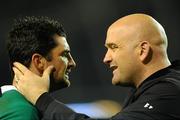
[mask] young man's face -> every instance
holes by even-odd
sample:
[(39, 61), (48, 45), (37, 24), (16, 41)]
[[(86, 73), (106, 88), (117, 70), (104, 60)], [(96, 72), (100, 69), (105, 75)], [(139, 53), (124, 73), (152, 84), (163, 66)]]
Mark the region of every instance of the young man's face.
[[(55, 68), (55, 70), (52, 76), (51, 77), (51, 83), (52, 81), (51, 86), (53, 87), (55, 87), (59, 88), (60, 86), (65, 87), (69, 86), (70, 84), (69, 77), (69, 73), (72, 71), (70, 70), (76, 66), (75, 62), (72, 57), (70, 53), (70, 48), (66, 40), (66, 38), (58, 35), (54, 35), (54, 37), (53, 37), (57, 45), (56, 47), (52, 49), (51, 54), (51, 60), (46, 62), (48, 62), (48, 65), (53, 65)], [(50, 88), (51, 90), (51, 87)]]

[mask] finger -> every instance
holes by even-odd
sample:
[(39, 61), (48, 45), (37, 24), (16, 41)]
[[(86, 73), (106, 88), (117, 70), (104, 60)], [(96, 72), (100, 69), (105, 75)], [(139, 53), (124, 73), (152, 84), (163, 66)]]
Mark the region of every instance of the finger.
[(18, 82), (14, 81), (16, 82), (13, 82), (13, 84), (17, 89), (18, 86)]
[(18, 84), (19, 79), (18, 79), (16, 75), (15, 74), (14, 79), (16, 84)]
[(13, 85), (14, 86), (15, 86), (18, 92), (22, 94), (22, 92), (20, 88), (22, 87), (20, 87), (21, 85), (17, 83), (19, 82), (14, 82)]
[(45, 69), (43, 73), (43, 77), (48, 78), (49, 78), (51, 72), (55, 70), (54, 67), (55, 66), (50, 65), (52, 66), (49, 66)]
[(12, 68), (15, 74), (15, 78), (18, 79), (24, 74), (20, 71), (20, 70), (15, 67)]
[(20, 71), (24, 74), (27, 70), (28, 72), (28, 68), (27, 68), (22, 64), (18, 62), (14, 62), (13, 64), (18, 70), (19, 68), (19, 72)]
[(14, 81), (13, 79), (14, 83), (13, 81), (14, 85), (17, 85), (19, 81), (19, 77), (23, 75), (22, 74), (17, 68), (13, 67), (13, 70), (15, 74), (14, 77)]

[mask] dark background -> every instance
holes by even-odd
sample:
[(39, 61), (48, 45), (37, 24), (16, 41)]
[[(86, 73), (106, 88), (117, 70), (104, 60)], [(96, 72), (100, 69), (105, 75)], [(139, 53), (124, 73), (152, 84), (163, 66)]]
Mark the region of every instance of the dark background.
[(109, 25), (110, 25), (116, 20), (125, 15), (133, 13), (146, 13), (152, 16), (161, 23), (164, 27), (166, 31), (169, 41), (169, 46), (168, 51), (170, 60), (174, 60), (180, 57), (179, 50), (180, 52), (180, 46), (179, 48), (180, 40), (179, 30), (180, 24), (180, 15), (179, 13), (180, 9), (178, 0), (1, 0), (0, 3), (0, 85), (7, 84), (10, 79), (11, 79), (8, 65), (8, 61), (7, 52), (5, 48), (5, 42), (8, 32), (11, 27), (13, 19), (19, 16), (38, 15), (59, 18), (64, 26), (68, 34), (68, 41), (71, 47), (72, 53), (77, 65), (76, 69), (74, 69), (70, 76), (72, 85), (68, 89), (64, 89), (55, 93), (58, 98), (62, 101), (66, 103), (75, 102), (90, 102), (95, 100), (104, 99), (108, 99), (113, 100), (121, 103), (126, 95), (128, 89), (126, 88), (114, 86), (111, 83), (111, 78), (112, 76), (111, 71), (108, 70), (107, 66), (103, 64), (103, 58), (106, 50), (104, 46), (106, 35), (106, 31)]

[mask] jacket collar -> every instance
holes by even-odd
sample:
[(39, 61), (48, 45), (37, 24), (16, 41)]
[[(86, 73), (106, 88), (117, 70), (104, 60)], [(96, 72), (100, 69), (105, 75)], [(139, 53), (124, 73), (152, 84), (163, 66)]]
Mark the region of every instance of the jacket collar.
[(155, 84), (161, 81), (162, 80), (161, 78), (167, 75), (171, 72), (173, 71), (171, 70), (176, 70), (180, 71), (180, 60), (175, 60), (177, 61), (171, 62), (173, 63), (169, 66), (156, 72), (150, 76), (145, 80), (141, 83), (141, 84), (136, 90), (134, 97), (135, 99), (147, 89), (154, 85)]
[(124, 108), (136, 100), (142, 93), (155, 84), (161, 81), (161, 77), (163, 77), (167, 75), (174, 70), (180, 71), (180, 60), (175, 60), (177, 61), (171, 62), (173, 63), (169, 66), (156, 72), (143, 81), (140, 86), (136, 89), (137, 88), (132, 88), (129, 94), (129, 97), (126, 98), (123, 108)]
[(5, 86), (1, 86), (0, 89), (0, 96), (4, 93), (10, 90), (17, 90), (15, 86), (11, 85), (3, 85)]

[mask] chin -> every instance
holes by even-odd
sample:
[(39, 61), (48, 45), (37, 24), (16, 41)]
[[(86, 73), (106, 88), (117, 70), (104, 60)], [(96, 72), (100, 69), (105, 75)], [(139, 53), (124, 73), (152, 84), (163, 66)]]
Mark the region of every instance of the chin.
[(113, 76), (112, 81), (113, 86), (114, 85), (118, 85), (120, 81), (119, 79), (115, 79)]
[(55, 77), (51, 76), (50, 77), (50, 85), (49, 92), (53, 92), (61, 89), (66, 88), (70, 86), (70, 81), (66, 79), (57, 80), (53, 78)]
[(115, 85), (123, 87), (133, 87), (134, 89), (135, 86), (131, 84), (127, 83), (118, 83)]
[(65, 83), (67, 84), (68, 88), (71, 84), (69, 80), (65, 80)]
[(127, 87), (134, 87), (134, 85), (132, 83), (119, 80), (112, 80), (112, 84), (116, 86)]

